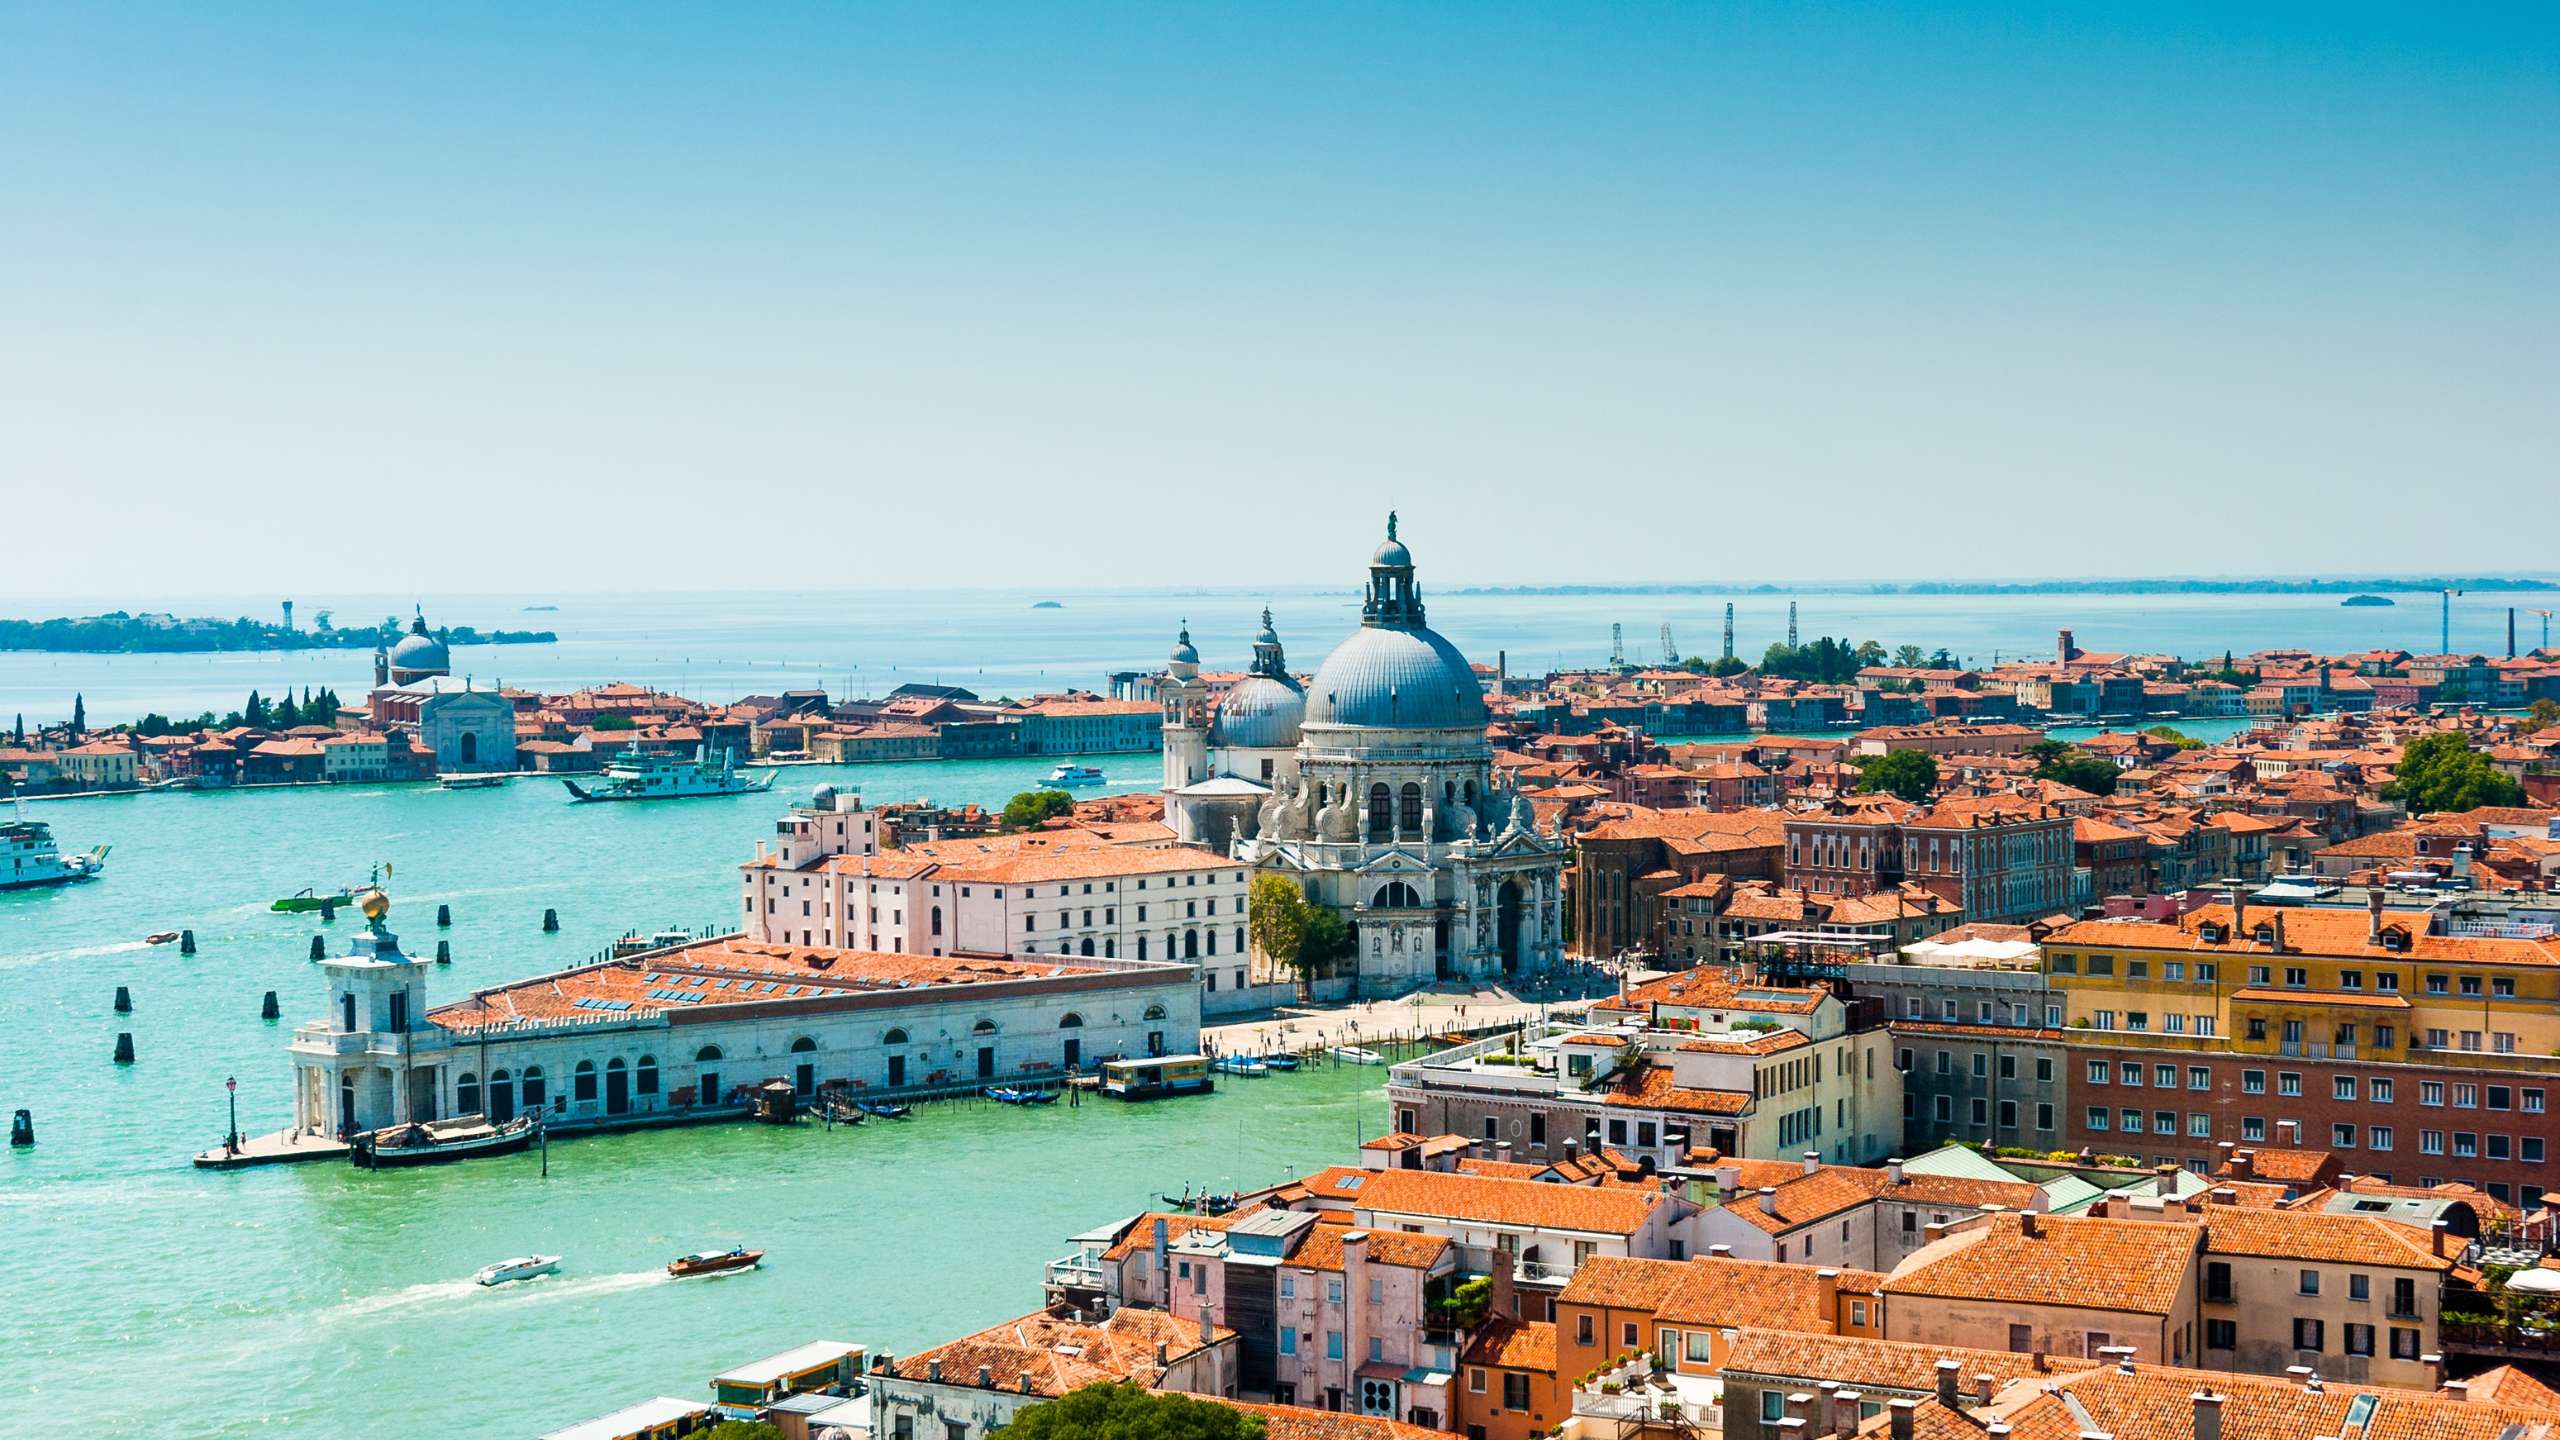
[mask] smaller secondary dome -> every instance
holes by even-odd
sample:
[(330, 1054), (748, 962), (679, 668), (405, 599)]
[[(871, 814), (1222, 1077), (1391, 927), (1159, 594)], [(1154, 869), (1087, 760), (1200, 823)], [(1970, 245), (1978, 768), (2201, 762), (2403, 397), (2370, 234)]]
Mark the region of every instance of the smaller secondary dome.
[(389, 652), (388, 663), (392, 669), (411, 672), (447, 673), (450, 667), (449, 652), (445, 644), (428, 633), (422, 618), (414, 619), (409, 634), (403, 637)]
[(1231, 688), (1220, 704), (1212, 725), (1211, 744), (1226, 748), (1261, 749), (1290, 749), (1299, 744), (1307, 699), (1295, 684), (1283, 679), (1253, 674)]
[(837, 795), (836, 788), (832, 785), (823, 784), (815, 787), (811, 795), (811, 803), (813, 807), (821, 810), (833, 808)]
[(1170, 653), (1169, 660), (1174, 663), (1196, 665), (1199, 661), (1199, 654), (1189, 635), (1186, 623), (1180, 632), (1176, 644)]

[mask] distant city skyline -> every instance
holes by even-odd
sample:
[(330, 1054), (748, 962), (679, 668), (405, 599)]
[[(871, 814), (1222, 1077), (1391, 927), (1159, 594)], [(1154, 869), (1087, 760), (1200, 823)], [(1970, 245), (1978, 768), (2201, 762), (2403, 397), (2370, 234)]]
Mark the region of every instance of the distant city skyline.
[(2547, 8), (1867, 6), (792, 7), (576, 12), (471, 4), (413, 12), (254, 4), (11, 9), (0, 54), (0, 145), (9, 258), (0, 268), (0, 596), (74, 598), (519, 594), (1015, 585), (1034, 590), (1347, 587), (1392, 504), (1434, 589), (1541, 584), (2548, 573), (2559, 389), (2560, 13)]

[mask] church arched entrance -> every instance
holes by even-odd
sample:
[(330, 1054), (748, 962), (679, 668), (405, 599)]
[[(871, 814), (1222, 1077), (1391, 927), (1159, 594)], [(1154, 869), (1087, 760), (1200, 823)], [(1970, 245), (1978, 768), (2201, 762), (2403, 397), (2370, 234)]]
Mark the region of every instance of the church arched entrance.
[(1521, 885), (1515, 880), (1506, 880), (1498, 887), (1496, 905), (1498, 950), (1503, 974), (1516, 974), (1521, 967), (1521, 935), (1524, 897)]

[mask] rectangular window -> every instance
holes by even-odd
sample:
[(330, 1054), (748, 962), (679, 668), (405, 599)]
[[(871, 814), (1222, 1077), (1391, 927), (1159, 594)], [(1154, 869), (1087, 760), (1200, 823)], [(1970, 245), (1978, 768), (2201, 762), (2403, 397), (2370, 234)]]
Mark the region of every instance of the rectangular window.
[(2350, 1357), (2371, 1357), (2374, 1353), (2374, 1329), (2370, 1324), (2348, 1323), (2343, 1326), (2343, 1340), (2345, 1352)]
[(2295, 1350), (2315, 1353), (2323, 1350), (2324, 1338), (2324, 1323), (2317, 1319), (2297, 1317), (2293, 1322), (2293, 1342)]
[(2241, 1120), (2241, 1140), (2251, 1142), (2263, 1142), (2266, 1138), (2266, 1123), (2264, 1117), (2248, 1116)]
[(2441, 1155), (2445, 1153), (2444, 1131), (2423, 1128), (2419, 1133), (2419, 1146), (2421, 1155)]
[(2377, 1125), (2367, 1128), (2367, 1144), (2370, 1149), (2380, 1152), (2392, 1151), (2394, 1140), (2393, 1127)]
[(2266, 1090), (2266, 1072), (2259, 1070), (2244, 1070), (2242, 1076), (2242, 1088), (2244, 1093), (2255, 1094), (2263, 1094)]
[(2278, 1072), (2278, 1092), (2279, 1096), (2299, 1097), (2302, 1092), (2300, 1074), (2292, 1072)]
[(2085, 1117), (2086, 1127), (2089, 1131), (2103, 1132), (2110, 1130), (2110, 1111), (2104, 1106), (2089, 1106)]
[(2333, 1148), (2347, 1149), (2356, 1147), (2357, 1140), (2357, 1127), (2349, 1124), (2333, 1124), (2331, 1142)]
[(2144, 1131), (2144, 1112), (2134, 1108), (2127, 1108), (2121, 1111), (2120, 1117), (2125, 1133), (2138, 1135)]
[(2520, 1142), (2520, 1160), (2525, 1163), (2543, 1163), (2545, 1158), (2545, 1143), (2543, 1137), (2533, 1136), (2524, 1136)]
[(2108, 1062), (2104, 1060), (2093, 1059), (2086, 1062), (2088, 1082), (2095, 1084), (2105, 1084), (2109, 1082), (2111, 1068)]
[(2421, 1081), (2420, 1102), (2421, 1106), (2439, 1107), (2445, 1104), (2445, 1085), (2439, 1081)]
[(2210, 1139), (2212, 1133), (2211, 1115), (2204, 1112), (2189, 1112), (2187, 1119), (2187, 1133), (2189, 1137)]
[(2343, 1101), (2352, 1101), (2358, 1099), (2358, 1078), (2351, 1075), (2338, 1075), (2333, 1078), (2333, 1099)]
[(2228, 1351), (2236, 1349), (2236, 1322), (2231, 1320), (2210, 1319), (2205, 1322), (2205, 1347), (2210, 1350), (2221, 1350)]

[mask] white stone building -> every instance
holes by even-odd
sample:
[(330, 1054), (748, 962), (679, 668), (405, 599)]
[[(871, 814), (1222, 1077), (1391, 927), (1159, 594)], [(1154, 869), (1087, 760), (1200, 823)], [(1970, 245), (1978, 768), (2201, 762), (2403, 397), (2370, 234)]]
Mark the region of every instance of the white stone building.
[(1388, 537), (1373, 556), (1360, 629), (1339, 645), (1302, 690), (1289, 675), (1267, 613), (1251, 672), (1213, 709), (1186, 626), (1162, 682), (1167, 819), (1179, 837), (1229, 852), (1257, 871), (1286, 875), (1349, 920), (1357, 942), (1357, 979), (1364, 994), (1392, 993), (1434, 979), (1488, 979), (1544, 969), (1563, 954), (1560, 876), (1570, 849), (1562, 834), (1538, 830), (1528, 799), (1494, 775), (1483, 688), (1465, 656), (1426, 625), (1412, 558), (1389, 516)]
[(1200, 997), (1191, 967), (1175, 963), (954, 954), (929, 956), (759, 942), (736, 935), (569, 969), (479, 991), (430, 1010), (427, 980), (433, 966), (402, 953), (395, 936), (376, 924), (355, 936), (348, 954), (324, 962), (328, 1013), (294, 1032), (296, 1131), (327, 1137), (402, 1122), (481, 1112), (499, 1119), (540, 1110), (562, 1127), (642, 1122), (655, 1113), (738, 1104), (744, 1091), (771, 1079), (786, 1079), (805, 1097), (831, 1081), (868, 1095), (1055, 1080), (1063, 1070), (1115, 1057), (1196, 1051)]

